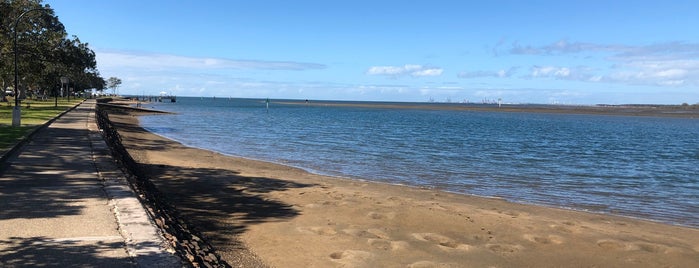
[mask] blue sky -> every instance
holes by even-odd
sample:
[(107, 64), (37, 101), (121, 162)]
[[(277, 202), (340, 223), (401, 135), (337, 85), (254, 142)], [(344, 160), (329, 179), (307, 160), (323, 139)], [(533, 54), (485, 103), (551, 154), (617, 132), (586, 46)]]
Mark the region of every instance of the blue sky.
[(614, 104), (631, 103), (660, 103), (664, 104), (699, 103), (699, 1), (362, 1), (141, 1), (47, 0), (71, 35), (76, 35), (96, 52), (99, 69), (103, 77), (119, 77), (124, 82), (119, 89), (120, 94), (157, 94), (162, 91), (181, 96), (202, 96), (385, 101), (464, 101), (501, 100), (508, 103)]

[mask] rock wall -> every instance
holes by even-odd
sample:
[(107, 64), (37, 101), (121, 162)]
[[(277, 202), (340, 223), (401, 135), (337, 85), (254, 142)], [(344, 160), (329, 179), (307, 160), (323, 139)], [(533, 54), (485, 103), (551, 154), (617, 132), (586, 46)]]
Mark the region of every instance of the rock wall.
[(140, 165), (134, 160), (122, 144), (120, 135), (109, 119), (108, 110), (98, 105), (96, 111), (97, 122), (103, 137), (110, 148), (112, 155), (117, 163), (126, 175), (130, 185), (146, 208), (151, 218), (162, 231), (165, 237), (181, 258), (189, 262), (192, 267), (232, 267), (217, 254), (215, 249), (191, 226), (179, 217), (176, 209), (169, 204), (167, 200), (141, 169)]

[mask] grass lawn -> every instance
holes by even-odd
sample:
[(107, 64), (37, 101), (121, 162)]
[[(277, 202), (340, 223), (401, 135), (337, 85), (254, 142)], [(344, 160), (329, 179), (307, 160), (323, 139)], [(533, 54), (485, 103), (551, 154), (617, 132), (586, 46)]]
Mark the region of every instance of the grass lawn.
[(12, 112), (14, 104), (14, 100), (8, 96), (8, 102), (0, 102), (0, 154), (6, 151), (21, 140), (35, 128), (45, 123), (62, 112), (80, 103), (84, 99), (77, 99), (71, 98), (70, 102), (64, 98), (58, 98), (58, 107), (55, 107), (55, 99), (45, 101), (23, 100), (21, 107), (21, 127), (12, 127)]

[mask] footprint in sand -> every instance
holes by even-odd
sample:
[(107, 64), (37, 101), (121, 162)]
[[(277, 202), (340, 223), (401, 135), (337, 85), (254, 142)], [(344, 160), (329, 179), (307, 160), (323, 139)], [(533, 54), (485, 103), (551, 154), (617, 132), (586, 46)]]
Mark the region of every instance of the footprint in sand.
[(448, 211), (449, 209), (449, 208), (442, 205), (438, 202), (432, 201), (424, 201), (422, 202), (417, 202), (418, 205), (424, 207), (428, 208), (430, 210), (444, 211)]
[(346, 196), (344, 194), (340, 193), (331, 193), (333, 194), (329, 194), (331, 198), (332, 198), (336, 200), (342, 200), (346, 198)]
[(545, 237), (543, 236), (538, 236), (529, 234), (525, 234), (524, 237), (525, 239), (530, 241), (533, 242), (541, 244), (559, 244), (563, 243), (563, 238), (559, 236), (553, 235), (549, 235)]
[(341, 263), (343, 266), (341, 267), (367, 267), (373, 257), (372, 253), (366, 251), (354, 250), (344, 250), (346, 251), (335, 252), (329, 255), (333, 262)]
[(548, 226), (556, 231), (566, 233), (578, 233), (580, 232), (576, 230), (567, 226), (558, 225), (554, 224), (552, 224)]
[(442, 268), (459, 267), (454, 265), (445, 263), (439, 263), (428, 261), (420, 261), (407, 265), (408, 268)]
[(393, 196), (389, 196), (382, 201), (377, 202), (377, 204), (389, 207), (399, 206), (400, 205), (405, 204), (405, 201), (402, 199), (398, 197)]
[(448, 237), (439, 234), (431, 233), (415, 233), (412, 234), (414, 238), (421, 241), (430, 242), (435, 244), (442, 249), (447, 250), (451, 250), (453, 249), (465, 251), (470, 250), (472, 246), (465, 244), (460, 243)]
[(396, 213), (395, 212), (383, 213), (373, 212), (369, 212), (367, 215), (369, 218), (377, 220), (386, 219), (394, 219), (396, 215)]
[(313, 209), (322, 207), (321, 205), (313, 203), (309, 204), (307, 204), (303, 207)]
[(658, 253), (681, 252), (685, 251), (673, 247), (669, 247), (665, 245), (650, 243), (641, 242), (637, 243), (629, 243), (613, 240), (606, 239), (604, 240), (599, 240), (597, 243), (598, 246), (604, 249), (614, 250), (633, 251), (644, 251), (652, 253)]
[(599, 240), (597, 241), (597, 245), (602, 248), (608, 250), (624, 250), (628, 251), (634, 249), (633, 245), (619, 241), (605, 239), (603, 240)]
[(486, 244), (486, 248), (487, 248), (493, 252), (501, 254), (510, 254), (515, 253), (521, 250), (523, 247), (519, 245), (503, 244)]
[(571, 221), (565, 221), (561, 223), (568, 226), (576, 226), (576, 223), (575, 223)]
[(325, 202), (317, 203), (311, 203), (304, 206), (304, 207), (313, 209), (316, 208), (321, 208), (331, 206), (337, 206), (340, 204), (336, 201), (323, 201)]
[(557, 231), (568, 233), (580, 233), (582, 228), (584, 227), (580, 226), (579, 226), (575, 223), (570, 221), (566, 221), (559, 224), (553, 224), (549, 225), (549, 227)]
[(638, 243), (634, 245), (639, 248), (641, 250), (653, 253), (665, 253), (669, 251), (669, 248), (666, 246), (657, 244), (647, 243)]
[(392, 241), (384, 239), (379, 239), (371, 238), (367, 240), (368, 244), (375, 248), (385, 250), (390, 250), (395, 251), (404, 250), (408, 248), (410, 244), (404, 241)]
[(385, 250), (390, 250), (391, 248), (391, 241), (386, 240), (382, 239), (376, 239), (372, 238), (367, 240), (367, 243), (373, 247), (378, 249)]
[(345, 233), (356, 237), (369, 238), (389, 239), (390, 237), (383, 231), (379, 229), (370, 229), (366, 230), (356, 229), (344, 229), (343, 232)]
[(325, 226), (316, 226), (314, 227), (298, 227), (297, 230), (302, 233), (310, 234), (323, 235), (334, 235), (338, 233), (333, 229), (333, 228)]

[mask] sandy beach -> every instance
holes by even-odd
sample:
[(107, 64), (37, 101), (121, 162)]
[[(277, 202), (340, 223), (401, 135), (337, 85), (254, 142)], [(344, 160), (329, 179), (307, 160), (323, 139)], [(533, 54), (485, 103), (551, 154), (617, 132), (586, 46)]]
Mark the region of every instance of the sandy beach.
[(460, 195), (432, 190), (321, 176), (283, 165), (227, 156), (213, 152), (189, 147), (153, 134), (139, 127), (137, 113), (111, 113), (110, 118), (119, 129), (125, 145), (133, 157), (147, 169), (154, 182), (180, 212), (183, 218), (198, 229), (228, 263), (235, 267), (523, 267), (699, 267), (699, 229), (676, 226), (616, 216), (513, 203), (499, 199)]

